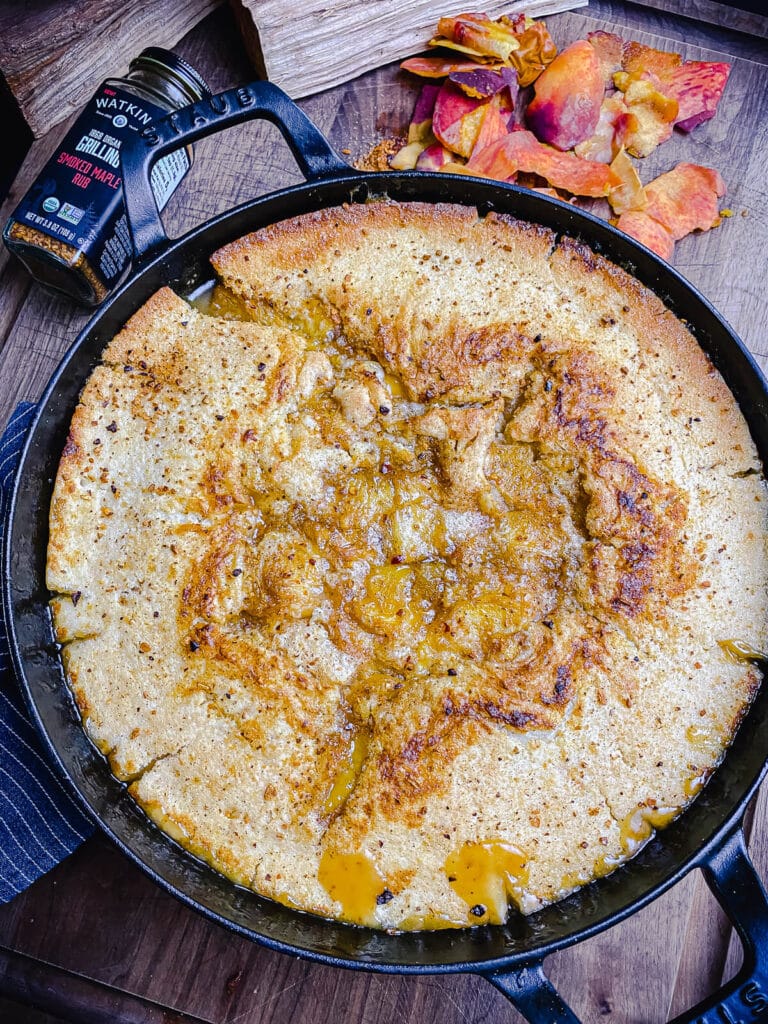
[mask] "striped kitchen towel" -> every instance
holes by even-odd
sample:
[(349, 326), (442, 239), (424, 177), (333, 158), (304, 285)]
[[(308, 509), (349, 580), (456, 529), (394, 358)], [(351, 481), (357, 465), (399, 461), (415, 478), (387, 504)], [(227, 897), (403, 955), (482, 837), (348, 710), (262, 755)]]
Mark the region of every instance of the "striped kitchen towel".
[[(4, 621), (0, 614), (0, 904), (7, 902), (71, 853), (93, 830), (93, 826), (83, 815), (65, 789), (54, 768), (49, 764), (28, 714), (12, 669)], [(0, 440), (0, 548), (8, 514), (10, 493), (24, 438), (33, 418), (35, 405), (22, 402), (17, 408)]]

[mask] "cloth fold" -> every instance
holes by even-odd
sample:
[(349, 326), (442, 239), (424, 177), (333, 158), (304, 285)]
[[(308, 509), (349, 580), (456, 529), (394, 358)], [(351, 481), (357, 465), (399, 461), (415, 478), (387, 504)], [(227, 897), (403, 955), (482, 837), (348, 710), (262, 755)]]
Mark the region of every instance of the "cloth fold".
[[(0, 904), (7, 902), (71, 853), (93, 832), (93, 825), (82, 813), (66, 789), (55, 768), (50, 765), (28, 713), (13, 672), (4, 620), (0, 613)], [(1, 549), (9, 512), (10, 494), (24, 439), (33, 418), (35, 405), (22, 402), (16, 409), (0, 439), (0, 545)]]

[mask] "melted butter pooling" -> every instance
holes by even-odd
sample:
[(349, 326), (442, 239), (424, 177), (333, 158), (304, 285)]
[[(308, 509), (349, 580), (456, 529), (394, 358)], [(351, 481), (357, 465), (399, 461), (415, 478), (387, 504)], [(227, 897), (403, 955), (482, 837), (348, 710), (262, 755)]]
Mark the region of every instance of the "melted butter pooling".
[(320, 859), (318, 875), (320, 883), (332, 898), (341, 904), (343, 918), (351, 923), (370, 926), (377, 925), (374, 913), (377, 901), (386, 890), (385, 881), (368, 855), (364, 853), (343, 853), (327, 850)]
[(369, 739), (366, 731), (359, 731), (352, 738), (347, 756), (342, 761), (332, 787), (325, 800), (324, 807), (325, 812), (329, 817), (341, 808), (351, 792), (360, 771), (367, 752)]
[(190, 304), (200, 312), (210, 316), (216, 316), (243, 321), (251, 319), (251, 315), (247, 305), (230, 290), (220, 283), (216, 282), (198, 292), (194, 298), (190, 298)]
[(506, 918), (509, 901), (519, 903), (528, 880), (527, 859), (524, 853), (513, 844), (495, 840), (465, 844), (447, 858), (444, 869), (451, 887), (470, 907), (470, 920), (477, 924), (502, 924)]
[(768, 659), (768, 654), (755, 648), (749, 643), (741, 639), (732, 638), (718, 641), (718, 644), (730, 659), (739, 662), (744, 662), (765, 663)]
[(678, 816), (683, 808), (677, 807), (654, 808), (640, 807), (623, 818), (620, 823), (620, 852), (600, 857), (596, 865), (595, 877), (601, 877), (610, 873), (637, 854), (650, 840), (657, 830), (665, 827)]

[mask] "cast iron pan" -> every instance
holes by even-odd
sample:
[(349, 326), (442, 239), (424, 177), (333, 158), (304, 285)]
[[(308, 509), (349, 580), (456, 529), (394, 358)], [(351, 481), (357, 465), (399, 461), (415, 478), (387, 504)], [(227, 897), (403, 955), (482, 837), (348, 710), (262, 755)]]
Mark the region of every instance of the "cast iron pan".
[[(44, 576), (52, 484), (78, 395), (105, 345), (141, 304), (163, 284), (187, 295), (213, 278), (208, 256), (221, 245), (262, 226), (322, 208), (384, 196), (398, 201), (453, 202), (508, 213), (581, 239), (649, 285), (691, 328), (732, 389), (749, 423), (764, 464), (768, 466), (768, 392), (758, 369), (726, 323), (692, 286), (653, 254), (601, 220), (529, 190), (467, 177), (430, 173), (359, 173), (342, 161), (303, 113), (277, 87), (257, 82), (202, 101), (151, 125), (124, 156), (127, 206), (137, 257), (133, 276), (94, 316), (62, 361), (44, 395), (23, 453), (14, 491), (5, 553), (3, 597), (16, 670), (46, 745), (83, 805), (115, 843), (162, 887), (218, 923), (274, 949), (336, 966), (405, 974), (476, 972), (500, 988), (530, 1022), (579, 1024), (543, 973), (543, 958), (622, 920), (654, 899), (695, 867), (699, 867), (745, 944), (745, 960), (739, 975), (711, 999), (676, 1019), (676, 1023), (739, 1024), (768, 1019), (768, 900), (747, 855), (741, 828), (744, 811), (766, 771), (764, 741), (768, 719), (768, 687), (762, 688), (724, 761), (692, 806), (621, 869), (526, 919), (513, 915), (505, 926), (392, 935), (333, 922), (291, 910), (234, 885), (181, 849), (148, 820), (87, 738), (67, 688), (51, 627)], [(308, 181), (254, 201), (217, 217), (174, 242), (166, 237), (148, 185), (150, 169), (160, 156), (221, 129), (255, 118), (265, 118), (278, 125)]]

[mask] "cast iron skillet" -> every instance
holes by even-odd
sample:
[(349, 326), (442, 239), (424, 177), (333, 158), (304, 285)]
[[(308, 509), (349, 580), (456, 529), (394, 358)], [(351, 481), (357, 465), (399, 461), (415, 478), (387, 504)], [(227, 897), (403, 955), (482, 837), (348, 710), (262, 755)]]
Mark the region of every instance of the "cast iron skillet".
[[(290, 910), (233, 884), (182, 850), (147, 819), (85, 735), (65, 682), (49, 616), (45, 566), (51, 486), (78, 395), (107, 342), (144, 301), (163, 284), (187, 295), (212, 278), (209, 255), (226, 242), (274, 222), (318, 209), (383, 196), (399, 201), (454, 202), (509, 213), (583, 240), (650, 286), (692, 329), (731, 387), (748, 421), (764, 464), (768, 466), (768, 393), (757, 367), (727, 324), (692, 286), (653, 254), (601, 220), (531, 191), (463, 176), (419, 173), (359, 173), (341, 160), (306, 116), (277, 87), (257, 82), (208, 99), (169, 116), (145, 130), (124, 156), (127, 208), (137, 256), (133, 276), (94, 316), (62, 361), (47, 388), (24, 449), (13, 495), (4, 561), (3, 595), (15, 667), (44, 741), (84, 807), (119, 847), (161, 886), (218, 923), (274, 949), (337, 966), (405, 974), (479, 972), (506, 994), (530, 1022), (579, 1024), (543, 973), (543, 958), (624, 919), (673, 885), (693, 867), (699, 867), (745, 944), (745, 962), (738, 976), (715, 996), (675, 1022), (722, 1024), (768, 1019), (768, 901), (747, 855), (741, 828), (744, 811), (766, 771), (764, 743), (768, 721), (768, 685), (762, 689), (721, 766), (692, 806), (624, 867), (529, 918), (511, 917), (506, 926), (393, 935), (340, 924)], [(148, 185), (151, 168), (160, 156), (221, 129), (260, 117), (278, 125), (308, 181), (251, 202), (217, 217), (174, 242), (166, 237)]]

